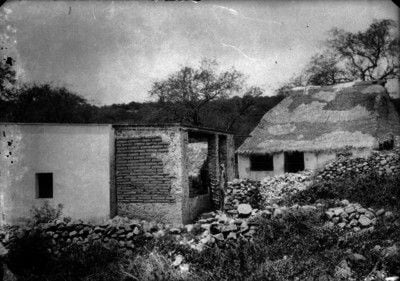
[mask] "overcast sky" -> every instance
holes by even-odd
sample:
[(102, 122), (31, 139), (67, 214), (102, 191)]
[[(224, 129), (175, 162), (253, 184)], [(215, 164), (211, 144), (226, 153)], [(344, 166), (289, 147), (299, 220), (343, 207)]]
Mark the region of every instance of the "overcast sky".
[(388, 1), (223, 1), (181, 2), (74, 1), (37, 1), (25, 2), (15, 1), (4, 4), (9, 30), (15, 30), (17, 63), (24, 81), (52, 82), (67, 87), (96, 104), (106, 104), (148, 100), (149, 91), (153, 82), (164, 78), (184, 65), (195, 65), (204, 57), (217, 59), (223, 69), (234, 67), (248, 76), (248, 84), (261, 86), (267, 95), (271, 95), (276, 88), (303, 68), (311, 56), (321, 48), (322, 42), (327, 36), (327, 31), (334, 27), (355, 31), (366, 29), (373, 19), (389, 18), (398, 20), (399, 10), (392, 2)]

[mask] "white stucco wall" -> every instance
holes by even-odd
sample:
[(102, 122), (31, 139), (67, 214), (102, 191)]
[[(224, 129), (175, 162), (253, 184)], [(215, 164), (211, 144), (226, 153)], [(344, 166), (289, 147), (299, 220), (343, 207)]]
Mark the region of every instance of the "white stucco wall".
[(311, 152), (305, 152), (304, 154), (305, 170), (313, 170), (322, 168), (326, 163), (335, 159), (336, 157), (336, 153), (326, 152), (317, 153)]
[[(238, 160), (239, 178), (248, 178), (256, 180), (261, 180), (268, 176), (279, 175), (285, 173), (284, 164), (284, 153), (273, 154), (274, 171), (250, 171), (250, 160), (249, 156), (243, 155), (238, 155)], [(321, 153), (305, 152), (304, 154), (305, 170), (313, 170), (318, 169), (324, 166), (324, 164), (336, 158), (336, 153)]]
[[(322, 169), (328, 162), (332, 161), (337, 158), (337, 154), (334, 152), (321, 152), (317, 153), (311, 152), (305, 152), (304, 155), (305, 165), (305, 169), (308, 170)], [(355, 149), (350, 151), (353, 157), (361, 157), (365, 158), (369, 156), (371, 153), (371, 149)]]
[[(238, 164), (239, 178), (247, 178), (257, 180), (261, 180), (265, 177), (273, 175), (278, 175), (284, 173), (284, 153), (273, 154), (274, 171), (250, 171), (250, 157), (246, 155), (238, 155)], [(323, 168), (327, 163), (333, 160), (337, 157), (335, 152), (304, 152), (304, 158), (305, 170), (314, 170)], [(353, 157), (368, 157), (371, 153), (371, 149), (355, 149), (350, 151)]]
[(363, 150), (352, 150), (352, 155), (355, 157), (359, 157), (366, 158), (371, 155), (372, 151), (371, 149), (365, 149)]
[[(92, 221), (100, 221), (108, 219), (110, 215), (110, 161), (113, 149), (113, 129), (108, 125), (17, 124), (0, 124), (0, 172), (2, 218), (5, 223), (17, 223), (30, 216), (30, 208), (42, 205), (44, 200), (48, 200), (52, 205), (63, 204), (63, 215), (76, 219), (80, 219)], [(53, 199), (36, 199), (35, 181), (36, 173), (53, 173)]]
[(275, 175), (279, 175), (284, 173), (284, 153), (280, 153), (278, 154), (274, 154), (273, 156), (274, 174)]

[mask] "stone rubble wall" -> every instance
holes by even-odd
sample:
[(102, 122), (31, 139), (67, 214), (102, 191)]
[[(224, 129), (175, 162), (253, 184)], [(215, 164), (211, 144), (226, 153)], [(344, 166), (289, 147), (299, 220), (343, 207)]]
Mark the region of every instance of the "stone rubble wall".
[(291, 211), (315, 211), (317, 207), (309, 206), (280, 207), (276, 205), (270, 206), (264, 210), (253, 209), (249, 204), (238, 204), (236, 215), (230, 216), (222, 212), (211, 212), (202, 214), (195, 223), (177, 227), (152, 221), (141, 220), (124, 217), (116, 217), (101, 225), (85, 223), (81, 221), (71, 222), (64, 220), (56, 220), (46, 223), (33, 226), (13, 226), (0, 230), (0, 241), (7, 249), (16, 238), (27, 234), (37, 232), (50, 241), (48, 251), (57, 256), (73, 245), (78, 245), (84, 248), (92, 243), (102, 243), (106, 248), (116, 245), (123, 251), (133, 251), (147, 240), (158, 239), (166, 235), (174, 235), (178, 242), (201, 252), (204, 247), (214, 245), (223, 247), (241, 240), (251, 241), (259, 226), (257, 220), (258, 216), (275, 217), (281, 217)]
[(178, 241), (183, 244), (186, 244), (195, 249), (202, 250), (205, 245), (223, 242), (227, 240), (232, 240), (243, 239), (250, 240), (258, 227), (250, 222), (250, 217), (253, 213), (250, 207), (250, 212), (244, 211), (241, 215), (234, 218), (219, 212), (204, 213), (196, 223), (177, 227), (167, 224), (135, 219), (131, 219), (124, 217), (117, 217), (105, 223), (100, 225), (85, 223), (81, 221), (73, 222), (69, 222), (62, 220), (55, 220), (48, 223), (36, 225), (32, 227), (22, 226), (13, 226), (0, 230), (0, 242), (7, 248), (12, 241), (23, 234), (38, 232), (42, 235), (50, 240), (51, 246), (48, 250), (53, 254), (57, 255), (66, 250), (73, 245), (80, 245), (84, 247), (94, 242), (101, 242), (104, 246), (109, 247), (116, 245), (124, 251), (133, 250), (145, 240), (161, 238), (167, 234), (175, 235)]
[(241, 240), (252, 241), (259, 227), (258, 217), (275, 218), (279, 219), (290, 214), (311, 214), (325, 209), (326, 227), (338, 227), (343, 230), (361, 234), (365, 232), (372, 231), (379, 220), (386, 224), (393, 224), (400, 228), (400, 219), (391, 212), (383, 209), (378, 210), (363, 208), (359, 203), (351, 203), (346, 200), (338, 201), (335, 207), (326, 209), (326, 205), (320, 203), (313, 205), (307, 205), (279, 206), (275, 204), (268, 206), (263, 210), (254, 209), (248, 204), (239, 204), (234, 215), (230, 216), (222, 212), (211, 212), (202, 214), (195, 223), (177, 227), (165, 224), (121, 217), (117, 217), (101, 225), (88, 224), (80, 221), (76, 222), (69, 222), (62, 220), (57, 220), (32, 227), (19, 227), (15, 226), (0, 230), (0, 242), (7, 248), (18, 237), (25, 233), (38, 232), (50, 240), (51, 245), (48, 251), (57, 256), (73, 245), (81, 245), (83, 249), (92, 243), (100, 243), (106, 247), (116, 245), (123, 251), (133, 251), (148, 240), (161, 238), (166, 235), (173, 235), (180, 244), (186, 245), (197, 251), (202, 251), (205, 247), (215, 245), (219, 247), (226, 247), (234, 244)]
[(347, 200), (343, 200), (338, 203), (336, 207), (330, 208), (325, 212), (328, 220), (327, 225), (332, 227), (337, 226), (342, 229), (354, 232), (372, 231), (377, 223), (377, 219), (382, 219), (386, 224), (393, 223), (400, 228), (400, 218), (397, 219), (391, 211), (387, 211), (383, 209), (376, 210), (372, 208), (364, 208), (358, 203), (351, 203)]
[(400, 147), (390, 151), (374, 151), (368, 158), (356, 157), (340, 157), (334, 161), (328, 164), (316, 174), (316, 179), (323, 180), (331, 180), (346, 176), (351, 176), (363, 174), (370, 174), (374, 172), (378, 173), (380, 175), (392, 175), (400, 173)]

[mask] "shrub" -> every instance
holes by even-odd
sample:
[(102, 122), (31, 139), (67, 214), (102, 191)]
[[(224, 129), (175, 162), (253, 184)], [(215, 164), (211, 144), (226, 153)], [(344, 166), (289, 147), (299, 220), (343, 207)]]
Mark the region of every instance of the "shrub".
[[(275, 218), (269, 219), (264, 217), (259, 221), (260, 228), (255, 240), (255, 244), (267, 245), (265, 250), (269, 260), (267, 262), (270, 266), (267, 273), (272, 275), (277, 280), (286, 280), (298, 277), (302, 280), (308, 277), (318, 278), (320, 276), (332, 273), (335, 266), (342, 256), (342, 251), (336, 247), (341, 233), (337, 228), (328, 228), (324, 226), (323, 211), (319, 210), (312, 212), (305, 212), (298, 209), (289, 212), (281, 218)], [(263, 271), (261, 273), (265, 274), (267, 272)]]
[(189, 262), (193, 265), (195, 272), (200, 278), (202, 280), (245, 280), (248, 275), (249, 277), (252, 273), (265, 258), (261, 255), (264, 253), (260, 250), (259, 246), (254, 243), (240, 241), (228, 247), (221, 249), (215, 245), (212, 247), (206, 249), (199, 253), (195, 253), (191, 256), (186, 256)]
[(121, 269), (124, 275), (132, 280), (151, 281), (160, 281), (167, 280), (169, 281), (200, 280), (195, 274), (191, 274), (187, 272), (181, 272), (179, 268), (176, 268), (171, 265), (171, 261), (164, 255), (156, 251), (153, 251), (145, 255), (138, 255), (133, 258), (125, 259), (123, 261), (123, 269)]
[(47, 200), (45, 201), (44, 201), (43, 205), (39, 207), (32, 207), (31, 212), (32, 217), (30, 223), (36, 225), (36, 224), (45, 223), (49, 222), (49, 221), (57, 219), (61, 217), (62, 213), (63, 205), (58, 203), (57, 207), (53, 207)]
[(44, 280), (53, 281), (101, 280), (107, 281), (122, 280), (122, 274), (119, 269), (118, 262), (121, 258), (121, 254), (115, 247), (110, 249), (105, 248), (99, 243), (91, 243), (84, 251), (82, 246), (76, 245), (71, 245), (66, 251), (62, 252), (58, 258), (53, 255), (47, 250), (51, 247), (51, 240), (42, 234), (40, 229), (34, 229), (30, 231), (21, 231), (10, 243), (8, 247), (9, 251), (6, 262), (11, 271), (18, 277), (18, 280), (40, 281)]
[(31, 277), (31, 280), (40, 280), (39, 276), (48, 269), (48, 267), (51, 262), (51, 256), (47, 250), (50, 245), (50, 240), (41, 234), (40, 230), (34, 230), (32, 231), (20, 231), (16, 237), (12, 240), (8, 246), (9, 252), (7, 256), (7, 265), (13, 273), (20, 277), (20, 280), (26, 280)]
[(345, 236), (341, 238), (340, 247), (344, 249), (351, 249), (353, 252), (361, 254), (367, 259), (361, 262), (356, 262), (351, 265), (359, 277), (364, 276), (370, 272), (375, 267), (379, 270), (383, 270), (392, 275), (400, 275), (400, 253), (399, 251), (393, 255), (386, 256), (380, 251), (376, 251), (374, 248), (378, 246), (385, 248), (395, 245), (395, 244), (400, 245), (400, 228), (395, 225), (388, 224), (383, 221), (378, 221), (378, 224), (375, 226), (374, 231), (361, 234)]
[(58, 258), (53, 260), (53, 266), (50, 275), (53, 276), (53, 280), (80, 280), (113, 281), (122, 280), (122, 274), (119, 269), (118, 262), (122, 258), (122, 254), (115, 245), (109, 248), (106, 248), (100, 243), (93, 242), (84, 250), (81, 245), (72, 245)]

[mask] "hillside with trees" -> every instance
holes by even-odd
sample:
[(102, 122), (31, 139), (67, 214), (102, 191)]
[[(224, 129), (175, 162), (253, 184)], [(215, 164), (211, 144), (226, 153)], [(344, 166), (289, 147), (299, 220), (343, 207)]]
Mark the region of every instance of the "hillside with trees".
[[(365, 31), (353, 33), (337, 29), (332, 29), (325, 43), (325, 49), (320, 53), (314, 55), (301, 73), (280, 87), (274, 96), (266, 96), (261, 88), (247, 85), (245, 75), (235, 69), (221, 70), (215, 60), (203, 59), (198, 66), (184, 66), (167, 77), (154, 82), (148, 94), (154, 101), (96, 106), (89, 103), (85, 98), (62, 87), (57, 87), (47, 84), (27, 84), (16, 87), (16, 74), (13, 68), (14, 59), (5, 56), (0, 63), (0, 122), (43, 122), (66, 123), (135, 123), (140, 124), (177, 123), (214, 128), (233, 132), (236, 136), (236, 145), (240, 145), (258, 123), (264, 114), (282, 100), (289, 89), (296, 86), (315, 85), (326, 85), (355, 80), (372, 80), (399, 77), (399, 39), (396, 32), (397, 24), (391, 20), (374, 21)], [(400, 113), (400, 101), (394, 100), (395, 107)]]
[[(201, 126), (232, 132), (237, 136), (236, 145), (240, 144), (257, 124), (264, 114), (282, 100), (283, 96), (264, 96), (261, 88), (246, 86), (244, 75), (234, 69), (218, 72), (216, 61), (202, 60), (198, 68), (194, 68), (185, 66), (165, 79), (155, 82), (149, 92), (149, 97), (154, 97), (156, 101), (143, 103), (135, 102), (102, 106), (91, 105), (85, 98), (63, 87), (56, 87), (49, 84), (26, 84), (18, 89), (2, 90), (1, 103), (2, 111), (0, 121), (11, 122), (38, 122), (61, 123), (121, 123), (144, 124), (179, 123), (190, 125)], [(8, 71), (4, 79), (9, 85), (8, 78), (12, 82), (15, 74), (10, 68), (3, 63), (4, 69)]]

